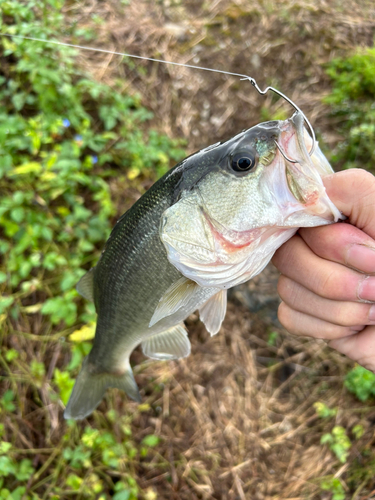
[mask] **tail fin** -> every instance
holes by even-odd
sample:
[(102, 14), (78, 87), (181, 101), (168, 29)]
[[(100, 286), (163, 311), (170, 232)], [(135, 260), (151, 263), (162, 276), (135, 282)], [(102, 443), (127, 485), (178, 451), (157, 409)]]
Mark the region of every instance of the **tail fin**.
[(140, 395), (130, 366), (124, 374), (120, 375), (108, 373), (94, 373), (88, 361), (88, 357), (86, 357), (83, 363), (81, 371), (78, 376), (68, 403), (64, 412), (64, 418), (79, 420), (86, 417), (92, 413), (101, 401), (107, 388), (112, 387), (122, 389), (133, 400), (140, 402)]

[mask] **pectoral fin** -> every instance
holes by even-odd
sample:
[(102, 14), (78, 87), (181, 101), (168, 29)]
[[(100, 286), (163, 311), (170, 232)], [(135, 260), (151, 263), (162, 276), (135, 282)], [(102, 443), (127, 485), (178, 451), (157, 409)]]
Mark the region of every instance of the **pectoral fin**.
[(200, 319), (204, 323), (207, 330), (211, 336), (215, 335), (220, 329), (221, 325), (226, 313), (227, 303), (227, 290), (221, 290), (214, 295), (199, 309)]
[(183, 324), (179, 324), (165, 331), (155, 335), (142, 342), (142, 350), (145, 355), (153, 359), (162, 360), (169, 360), (187, 357), (190, 353), (191, 348), (189, 340), (187, 336), (187, 332)]
[(79, 294), (88, 300), (92, 302), (94, 302), (94, 282), (93, 284), (94, 276), (94, 268), (91, 268), (80, 280), (76, 286), (76, 288)]
[(151, 327), (166, 316), (169, 316), (188, 303), (188, 302), (199, 289), (199, 285), (187, 278), (182, 277), (174, 283), (165, 293), (160, 300), (149, 323), (149, 327)]

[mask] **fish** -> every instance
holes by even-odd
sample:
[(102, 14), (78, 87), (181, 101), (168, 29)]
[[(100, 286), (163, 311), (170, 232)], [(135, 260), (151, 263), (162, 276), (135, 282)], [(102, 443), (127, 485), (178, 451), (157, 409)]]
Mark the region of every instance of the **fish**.
[(305, 128), (303, 114), (297, 111), (290, 119), (261, 123), (236, 135), (225, 142), (214, 144), (187, 157), (156, 182), (115, 224), (97, 264), (78, 283), (77, 290), (83, 297), (94, 302), (97, 314), (97, 323), (93, 347), (83, 363), (64, 413), (65, 419), (82, 419), (93, 413), (109, 387), (121, 388), (132, 400), (140, 402), (140, 395), (129, 361), (132, 351), (140, 344), (145, 356), (158, 360), (174, 360), (188, 357), (191, 347), (184, 320), (196, 310), (211, 336), (219, 331), (226, 312), (228, 289), (247, 281), (262, 271), (278, 248), (301, 227), (311, 227), (334, 223), (342, 218), (341, 213), (326, 194), (322, 179), (333, 171), (318, 145), (311, 157), (309, 151), (312, 141)]

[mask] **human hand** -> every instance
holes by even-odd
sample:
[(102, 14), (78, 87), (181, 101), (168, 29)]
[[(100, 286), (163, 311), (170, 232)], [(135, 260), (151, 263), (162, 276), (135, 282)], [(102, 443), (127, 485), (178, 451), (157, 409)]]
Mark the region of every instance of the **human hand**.
[(370, 370), (375, 371), (375, 177), (364, 170), (354, 169), (337, 173), (323, 178), (328, 195), (342, 213), (348, 217), (347, 223), (341, 223), (313, 228), (303, 228), (276, 252), (272, 261), (281, 274), (278, 285), (278, 291), (282, 300), (278, 312), (279, 321), (290, 333), (329, 340), (329, 345)]

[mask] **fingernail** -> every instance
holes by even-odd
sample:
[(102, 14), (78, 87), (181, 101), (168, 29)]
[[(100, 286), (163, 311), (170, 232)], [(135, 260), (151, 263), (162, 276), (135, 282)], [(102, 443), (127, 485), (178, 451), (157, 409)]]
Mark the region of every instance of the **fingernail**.
[(375, 302), (375, 277), (370, 276), (366, 276), (359, 284), (357, 292), (357, 295), (360, 300)]
[(368, 317), (370, 321), (375, 322), (375, 305), (372, 305), (374, 306), (370, 306), (372, 307), (370, 308)]
[(348, 265), (366, 273), (375, 273), (375, 248), (368, 246), (359, 244), (355, 244), (350, 246), (346, 254), (346, 262)]

